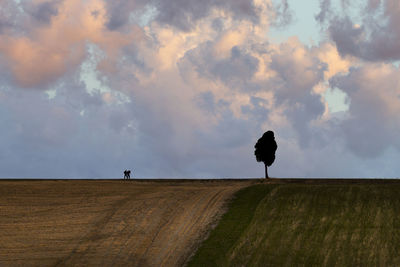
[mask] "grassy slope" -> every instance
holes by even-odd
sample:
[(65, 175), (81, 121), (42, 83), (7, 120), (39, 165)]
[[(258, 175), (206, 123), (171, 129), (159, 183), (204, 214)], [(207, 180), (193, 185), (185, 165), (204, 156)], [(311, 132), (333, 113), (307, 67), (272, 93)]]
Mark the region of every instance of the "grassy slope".
[(309, 265), (364, 266), (400, 266), (400, 256), (398, 252), (400, 243), (400, 184), (339, 184), (335, 185), (313, 184), (256, 185), (239, 191), (236, 198), (231, 202), (231, 207), (190, 262), (188, 266), (264, 266), (269, 265), (278, 266)]

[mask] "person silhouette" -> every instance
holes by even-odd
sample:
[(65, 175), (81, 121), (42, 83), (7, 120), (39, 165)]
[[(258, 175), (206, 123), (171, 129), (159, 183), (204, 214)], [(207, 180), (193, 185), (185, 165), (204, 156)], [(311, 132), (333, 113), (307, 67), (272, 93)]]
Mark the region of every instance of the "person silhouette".
[(131, 179), (130, 178), (131, 171), (129, 170), (127, 170), (127, 179)]
[(124, 170), (124, 179), (128, 179), (128, 170)]

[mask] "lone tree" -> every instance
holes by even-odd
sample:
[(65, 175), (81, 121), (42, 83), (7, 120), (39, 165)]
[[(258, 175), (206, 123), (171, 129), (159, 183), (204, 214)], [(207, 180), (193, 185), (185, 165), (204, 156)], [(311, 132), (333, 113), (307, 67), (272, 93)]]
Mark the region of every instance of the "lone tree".
[(257, 162), (263, 162), (265, 165), (265, 179), (269, 178), (268, 175), (268, 166), (271, 166), (275, 159), (275, 153), (277, 149), (277, 143), (276, 143), (273, 131), (268, 131), (263, 134), (263, 135), (257, 142), (255, 145), (255, 151), (254, 153), (256, 157)]

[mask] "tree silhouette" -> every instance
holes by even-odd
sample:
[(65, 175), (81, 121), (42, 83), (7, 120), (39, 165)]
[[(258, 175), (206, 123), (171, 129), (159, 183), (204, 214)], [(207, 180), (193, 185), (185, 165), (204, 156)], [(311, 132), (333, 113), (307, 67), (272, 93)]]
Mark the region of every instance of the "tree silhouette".
[(255, 145), (255, 151), (254, 153), (256, 157), (257, 162), (263, 162), (265, 165), (265, 178), (269, 178), (268, 175), (268, 166), (271, 166), (275, 159), (275, 153), (277, 149), (277, 143), (276, 143), (273, 131), (268, 131), (263, 134), (263, 135), (257, 142)]

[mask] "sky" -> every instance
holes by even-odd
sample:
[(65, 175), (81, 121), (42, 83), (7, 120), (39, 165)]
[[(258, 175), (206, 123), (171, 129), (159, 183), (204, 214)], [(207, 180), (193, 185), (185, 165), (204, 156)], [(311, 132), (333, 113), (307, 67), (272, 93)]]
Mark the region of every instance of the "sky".
[(368, 0), (360, 1), (338, 0), (231, 0), (134, 0), (105, 1), (101, 0), (34, 0), (28, 1), (0, 0), (0, 178), (122, 178), (124, 169), (131, 169), (134, 178), (241, 178), (264, 177), (264, 165), (255, 161), (254, 144), (268, 130), (274, 131), (278, 148), (275, 162), (269, 169), (269, 176), (287, 178), (293, 177), (398, 178), (400, 171), (400, 120), (398, 115), (400, 111), (400, 3), (396, 0)]

